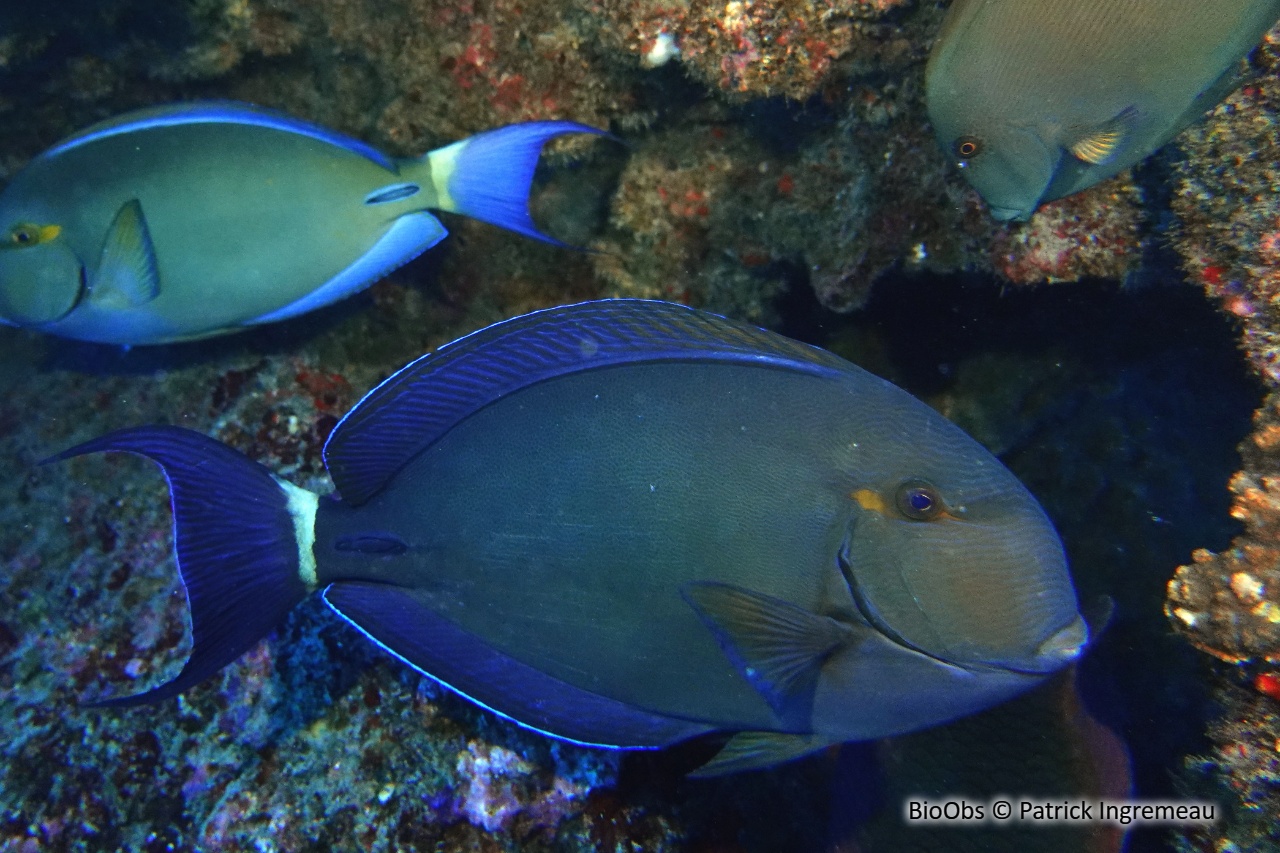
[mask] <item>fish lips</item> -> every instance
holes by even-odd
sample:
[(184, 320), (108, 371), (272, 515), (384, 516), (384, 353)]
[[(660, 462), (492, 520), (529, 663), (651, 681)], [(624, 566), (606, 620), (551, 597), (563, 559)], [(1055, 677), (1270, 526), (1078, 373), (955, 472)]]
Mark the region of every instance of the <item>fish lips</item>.
[(1088, 625), (1083, 617), (1078, 613), (1074, 620), (1065, 627), (1057, 631), (1041, 644), (1034, 659), (1022, 665), (1004, 668), (1029, 674), (1051, 674), (1081, 656), (1090, 643), (1091, 633)]
[(76, 253), (63, 243), (56, 242), (45, 245), (7, 251), (0, 256), (0, 316), (18, 326), (40, 326), (53, 323), (67, 316), (80, 302), (86, 291), (86, 271)]
[(1115, 605), (1109, 596), (1099, 596), (1082, 608), (1073, 621), (1043, 642), (1037, 650), (1037, 654), (1030, 666), (1019, 670), (1031, 674), (1049, 674), (1078, 659), (1095, 643), (1111, 621)]

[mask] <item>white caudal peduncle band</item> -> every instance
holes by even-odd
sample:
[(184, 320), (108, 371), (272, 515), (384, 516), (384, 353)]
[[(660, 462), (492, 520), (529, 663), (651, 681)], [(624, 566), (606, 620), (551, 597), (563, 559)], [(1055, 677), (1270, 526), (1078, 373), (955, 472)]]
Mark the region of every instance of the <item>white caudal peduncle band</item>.
[(434, 208), (453, 212), (457, 212), (454, 200), (449, 190), (449, 182), (455, 170), (456, 161), (470, 140), (464, 139), (444, 147), (429, 152), (426, 156), (429, 163), (431, 181), (436, 197)]
[(286, 494), (288, 510), (292, 518), (299, 556), (299, 576), (309, 592), (317, 588), (316, 562), (314, 554), (315, 532), (315, 522), (318, 505), (318, 495), (277, 477), (272, 477)]

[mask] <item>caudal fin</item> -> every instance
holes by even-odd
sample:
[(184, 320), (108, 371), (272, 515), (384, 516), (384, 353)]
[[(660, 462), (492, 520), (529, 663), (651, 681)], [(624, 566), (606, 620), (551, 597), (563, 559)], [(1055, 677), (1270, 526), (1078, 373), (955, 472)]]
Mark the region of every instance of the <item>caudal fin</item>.
[(482, 133), (429, 153), (422, 158), (429, 166), (439, 209), (462, 214), (556, 245), (567, 245), (539, 231), (528, 212), (529, 191), (541, 150), (545, 142), (563, 134), (576, 133), (607, 135), (605, 131), (570, 121), (539, 121), (512, 125)]
[(192, 651), (184, 668), (173, 680), (141, 694), (108, 700), (98, 704), (124, 706), (162, 700), (177, 695), (229, 664), (269, 632), (284, 615), (310, 592), (314, 584), (314, 565), (310, 549), (316, 495), (275, 479), (266, 468), (219, 442), (190, 430), (165, 425), (121, 430), (76, 446), (45, 461), (53, 462), (93, 452), (120, 451), (141, 455), (157, 463), (166, 475), (171, 495), (176, 556), (192, 622)]

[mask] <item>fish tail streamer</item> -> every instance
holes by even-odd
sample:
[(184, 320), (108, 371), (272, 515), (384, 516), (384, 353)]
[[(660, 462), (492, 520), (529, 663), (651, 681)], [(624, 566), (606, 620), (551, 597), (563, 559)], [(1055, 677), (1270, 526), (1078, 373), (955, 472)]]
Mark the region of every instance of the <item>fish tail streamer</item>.
[(436, 191), (438, 209), (463, 214), (552, 244), (564, 246), (562, 242), (541, 232), (533, 222), (528, 209), (530, 187), (543, 145), (555, 137), (572, 133), (607, 135), (604, 131), (574, 122), (564, 121), (538, 121), (512, 125), (485, 132), (431, 152), (402, 168), (402, 174), (410, 175), (415, 165), (430, 170), (429, 181)]
[(193, 431), (171, 426), (148, 426), (117, 431), (69, 449), (45, 461), (52, 462), (96, 452), (128, 452), (148, 458), (160, 466), (168, 482), (171, 498), (175, 552), (191, 618), (192, 652), (183, 669), (173, 680), (141, 694), (110, 699), (96, 704), (107, 706), (127, 706), (164, 700), (182, 692), (228, 665), (267, 634), (314, 587), (314, 561), (309, 548), (313, 528), (306, 528), (308, 511), (313, 522), (316, 495), (274, 478), (267, 469), (220, 442)]

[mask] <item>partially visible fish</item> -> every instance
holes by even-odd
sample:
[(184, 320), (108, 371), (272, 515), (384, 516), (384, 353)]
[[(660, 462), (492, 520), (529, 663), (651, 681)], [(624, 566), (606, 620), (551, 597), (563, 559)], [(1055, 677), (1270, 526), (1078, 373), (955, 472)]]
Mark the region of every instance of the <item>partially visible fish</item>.
[(129, 702), (174, 696), (234, 660), (314, 590), (342, 617), (398, 658), (516, 722), (575, 742), (620, 748), (654, 748), (713, 730), (736, 733), (703, 773), (720, 773), (777, 763), (845, 740), (877, 738), (949, 721), (1023, 692), (1079, 656), (1089, 639), (1057, 535), (1035, 499), (995, 458), (938, 413), (899, 389), (822, 350), (678, 305), (622, 299), (553, 309), (497, 324), (411, 363), (368, 395), (331, 433), (324, 459), (341, 497), (322, 497), (288, 484), (224, 445), (191, 431), (166, 426), (126, 430), (80, 445), (58, 458), (112, 449), (145, 455), (162, 465), (172, 490), (176, 550), (191, 611), (194, 648), (178, 678)]
[(954, 0), (929, 60), (926, 76), (927, 109), (941, 145), (957, 161), (998, 219), (1028, 219), (1040, 204), (1078, 192), (1137, 163), (1203, 115), (1238, 83), (1238, 64), (1280, 17), (1280, 0)]
[(429, 209), (460, 213), (554, 243), (535, 228), (527, 209), (527, 195), (543, 142), (565, 133), (602, 133), (584, 125), (562, 121), (517, 124), (471, 137), (415, 158), (390, 158), (365, 144), (313, 124), (245, 104), (212, 102), (163, 106), (130, 113), (85, 129), (33, 159), (0, 195), (0, 321), (82, 340), (130, 345), (202, 338), (299, 315), (356, 293), (436, 244), (447, 232)]
[[(903, 820), (904, 802), (909, 799), (943, 802), (961, 797), (978, 804), (1009, 796), (1039, 800), (1125, 800), (1133, 795), (1132, 761), (1125, 741), (1091, 712), (1079, 688), (1079, 667), (1074, 665), (1050, 679), (1045, 685), (1015, 700), (948, 726), (881, 741), (875, 747), (878, 756), (877, 793), (883, 797), (882, 808), (857, 827), (842, 826), (839, 838), (842, 853), (886, 851), (909, 853), (1123, 853), (1126, 834), (1122, 828), (1108, 822), (1043, 825), (998, 824), (989, 820), (969, 825), (908, 823)], [(850, 760), (841, 755), (840, 786), (833, 791), (832, 815), (851, 809)]]

